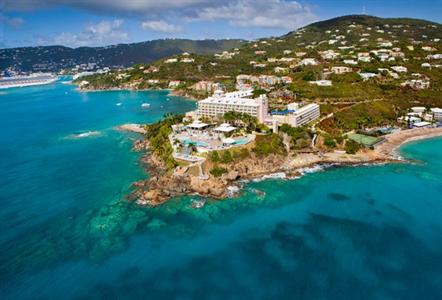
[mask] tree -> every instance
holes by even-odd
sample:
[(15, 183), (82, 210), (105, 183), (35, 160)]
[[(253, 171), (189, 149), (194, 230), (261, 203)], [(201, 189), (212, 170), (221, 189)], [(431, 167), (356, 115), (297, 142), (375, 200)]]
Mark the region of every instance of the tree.
[(361, 147), (360, 144), (355, 141), (351, 140), (347, 140), (345, 144), (345, 149), (346, 153), (350, 154), (354, 154), (358, 152), (359, 151)]

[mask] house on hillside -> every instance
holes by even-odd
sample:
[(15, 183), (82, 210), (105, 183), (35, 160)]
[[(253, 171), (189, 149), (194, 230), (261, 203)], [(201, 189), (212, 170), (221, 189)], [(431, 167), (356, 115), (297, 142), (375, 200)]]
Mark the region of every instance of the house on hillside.
[(343, 64), (353, 65), (357, 65), (358, 63), (358, 62), (352, 59), (347, 59), (343, 61), (345, 63)]
[(339, 57), (341, 55), (333, 50), (327, 50), (325, 51), (319, 52), (319, 53), (323, 59), (328, 60), (333, 60)]
[(350, 72), (352, 72), (352, 68), (343, 66), (336, 66), (331, 68), (331, 72), (335, 74), (342, 74)]
[(289, 69), (284, 67), (275, 67), (274, 70), (275, 73), (288, 73), (289, 71)]
[(188, 58), (187, 56), (186, 58), (182, 58), (180, 61), (180, 62), (185, 63), (193, 63), (195, 60), (192, 58)]
[(368, 80), (372, 78), (378, 77), (379, 75), (375, 73), (367, 72), (361, 72), (363, 73), (358, 73), (363, 80), (364, 81)]
[(413, 80), (408, 80), (402, 83), (401, 86), (406, 87), (406, 86), (411, 87), (411, 88), (420, 90), (421, 89), (426, 89), (430, 87), (430, 83), (428, 80), (418, 79), (411, 79)]
[(310, 65), (318, 65), (318, 63), (316, 59), (312, 58), (305, 58), (300, 61), (299, 65), (303, 66)]
[(391, 69), (398, 73), (404, 73), (408, 72), (408, 69), (406, 67), (402, 66), (392, 66)]
[(173, 88), (178, 87), (181, 83), (181, 81), (179, 80), (171, 80), (168, 85), (169, 88)]
[(169, 64), (170, 63), (174, 63), (178, 62), (178, 59), (176, 58), (168, 58), (170, 59), (166, 59), (165, 62), (165, 63)]
[(330, 80), (317, 80), (315, 81), (309, 81), (310, 84), (312, 84), (323, 87), (328, 86), (332, 86), (332, 81)]

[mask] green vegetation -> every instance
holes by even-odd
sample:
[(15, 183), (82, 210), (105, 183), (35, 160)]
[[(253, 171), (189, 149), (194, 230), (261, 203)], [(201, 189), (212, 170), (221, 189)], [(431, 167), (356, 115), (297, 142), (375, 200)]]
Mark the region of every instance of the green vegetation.
[(211, 174), (215, 177), (219, 177), (226, 173), (227, 173), (227, 169), (220, 167), (216, 166), (214, 167), (210, 170), (210, 174)]
[(39, 68), (46, 66), (47, 71), (58, 71), (71, 68), (77, 65), (92, 63), (97, 63), (102, 67), (128, 67), (134, 64), (144, 63), (149, 63), (168, 56), (180, 54), (184, 52), (199, 54), (211, 54), (241, 46), (245, 42), (237, 39), (203, 40), (173, 39), (159, 39), (140, 43), (120, 44), (109, 47), (86, 47), (72, 48), (61, 46), (47, 46), (1, 49), (2, 55), (0, 59), (0, 65), (4, 68), (11, 66), (23, 71), (32, 71), (37, 64)]
[(239, 160), (244, 159), (250, 156), (250, 154), (247, 148), (234, 148), (232, 149), (220, 151), (213, 151), (209, 152), (208, 157), (212, 163), (219, 163), (228, 164)]
[(259, 155), (280, 154), (286, 154), (286, 152), (282, 139), (279, 135), (275, 134), (270, 134), (266, 135), (260, 135), (256, 136), (255, 141), (255, 145), (253, 149), (253, 152)]
[(291, 144), (291, 148), (296, 149), (300, 149), (307, 148), (309, 145), (311, 141), (311, 133), (309, 128), (304, 126), (302, 127), (293, 127), (287, 124), (284, 124), (280, 126), (279, 131), (288, 134), (291, 138), (292, 139)]
[(373, 102), (357, 104), (340, 112), (335, 113), (334, 118), (335, 126), (343, 130), (352, 130), (370, 127), (388, 125), (394, 123), (399, 115), (397, 110), (395, 108), (393, 103), (385, 101), (373, 101)]
[(350, 154), (354, 154), (360, 150), (360, 144), (355, 141), (351, 140), (347, 140), (345, 144), (345, 149), (346, 153)]
[[(190, 54), (195, 61), (191, 63), (182, 63), (183, 55), (172, 53), (172, 57), (177, 59), (178, 63), (166, 63), (164, 59), (160, 59), (149, 65), (140, 64), (126, 70), (114, 71), (106, 75), (99, 75), (81, 78), (90, 82), (90, 88), (126, 87), (131, 88), (166, 88), (170, 80), (181, 80), (178, 90), (181, 95), (190, 95), (199, 99), (208, 96), (211, 91), (196, 91), (193, 86), (197, 82), (203, 80), (215, 82), (223, 85), (227, 91), (235, 90), (236, 78), (239, 74), (287, 76), (292, 80), (291, 84), (279, 83), (272, 85), (256, 78), (250, 82), (255, 97), (264, 93), (269, 96), (269, 105), (271, 109), (284, 109), (286, 104), (295, 101), (320, 103), (323, 116), (333, 112), (335, 116), (322, 122), (319, 129), (326, 131), (334, 136), (350, 130), (392, 124), (397, 124), (396, 119), (408, 108), (413, 106), (442, 107), (442, 67), (422, 68), (421, 64), (426, 61), (434, 65), (442, 65), (442, 60), (431, 60), (426, 57), (432, 53), (439, 53), (442, 49), (442, 42), (434, 39), (439, 38), (442, 26), (436, 23), (411, 19), (385, 19), (368, 16), (345, 16), (309, 25), (299, 30), (277, 38), (266, 38), (256, 41), (243, 43), (236, 49), (230, 49), (229, 57), (224, 59), (210, 55)], [(383, 61), (372, 52), (372, 62), (359, 62), (350, 72), (342, 74), (330, 74), (331, 67), (344, 66), (344, 59), (355, 59), (356, 52), (368, 52), (380, 48), (379, 41), (393, 41), (391, 49), (398, 48), (406, 60), (396, 56), (395, 61)], [(226, 121), (233, 124), (237, 120), (249, 131), (257, 131), (266, 132), (266, 128), (260, 128), (256, 121), (247, 116), (231, 112), (223, 116)], [(421, 78), (416, 73), (430, 81), (430, 88), (423, 90), (401, 87), (404, 80)], [(378, 69), (391, 69), (395, 64), (408, 68), (408, 73), (399, 73), (396, 79), (387, 72)], [(313, 85), (307, 82), (322, 78), (332, 80), (333, 86), (324, 87)], [(328, 50), (336, 51), (341, 55), (333, 60), (322, 59), (320, 52)], [(302, 58), (315, 58), (320, 64), (313, 66), (301, 66), (299, 63)], [(379, 77), (363, 81), (357, 71), (378, 73)], [(341, 35), (346, 47), (339, 43), (331, 44), (326, 41), (334, 39), (333, 35)], [(299, 148), (309, 139), (305, 138), (293, 138), (300, 143), (292, 147)], [(423, 51), (422, 46), (428, 46), (436, 48), (438, 52)], [(291, 62), (275, 62), (282, 57), (292, 59)], [(365, 41), (361, 41), (361, 36), (369, 31), (370, 35)], [(255, 68), (250, 61), (262, 64), (263, 68)], [(276, 67), (284, 68), (284, 73), (277, 73)], [(154, 67), (155, 72), (147, 72), (149, 67)], [(258, 55), (254, 52), (258, 50), (266, 52)], [(303, 51), (305, 55), (294, 55)], [(413, 51), (407, 47), (414, 45)], [(421, 40), (422, 44), (412, 43)], [(290, 54), (283, 52), (290, 49)], [(333, 136), (336, 143), (340, 144)]]
[(172, 154), (173, 150), (168, 137), (172, 130), (171, 126), (178, 123), (182, 122), (183, 116), (181, 115), (165, 115), (164, 119), (155, 123), (150, 125), (146, 125), (146, 138), (149, 142), (152, 153), (159, 157), (168, 169), (171, 169), (177, 166), (177, 162), (173, 159)]
[(254, 117), (247, 114), (233, 111), (224, 114), (223, 118), (226, 122), (231, 123), (242, 126), (249, 132), (251, 132), (257, 129), (258, 124), (258, 120)]

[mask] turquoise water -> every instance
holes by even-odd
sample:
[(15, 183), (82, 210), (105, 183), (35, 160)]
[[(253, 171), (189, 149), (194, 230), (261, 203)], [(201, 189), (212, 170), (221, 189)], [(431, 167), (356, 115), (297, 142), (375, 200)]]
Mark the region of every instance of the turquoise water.
[(183, 142), (187, 145), (193, 145), (203, 147), (207, 147), (208, 145), (207, 143), (200, 141), (193, 141), (188, 139), (184, 139)]
[[(1, 148), (0, 233), (0, 299), (342, 299), (442, 299), (442, 138), (406, 145), (403, 153), (417, 163), (356, 167), (334, 168), (306, 175), (296, 180), (272, 180), (248, 183), (239, 197), (222, 201), (208, 201), (202, 209), (191, 209), (192, 196), (175, 199), (158, 208), (139, 208), (124, 200), (131, 182), (145, 176), (137, 164), (138, 156), (129, 151), (133, 136), (113, 130), (113, 126), (126, 122), (151, 121), (158, 118), (166, 111), (184, 111), (192, 108), (194, 104), (172, 97), (167, 102), (165, 92), (122, 92), (77, 94), (70, 86), (59, 85), (10, 91), (0, 96), (2, 131)], [(89, 131), (100, 132), (87, 138), (76, 138), (71, 135)], [(141, 103), (146, 100), (152, 105), (148, 111), (139, 110)]]

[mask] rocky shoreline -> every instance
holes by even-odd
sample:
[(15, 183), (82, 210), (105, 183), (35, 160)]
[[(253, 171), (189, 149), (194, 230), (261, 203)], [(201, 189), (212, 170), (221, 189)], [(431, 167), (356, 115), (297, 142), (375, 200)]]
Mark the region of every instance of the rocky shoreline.
[(141, 162), (149, 174), (151, 178), (134, 183), (135, 190), (128, 198), (140, 205), (156, 206), (162, 204), (172, 197), (184, 195), (198, 195), (218, 199), (223, 199), (230, 196), (231, 189), (237, 190), (240, 181), (246, 181), (253, 180), (274, 174), (282, 174), (288, 178), (301, 176), (304, 169), (319, 166), (353, 166), (369, 164), (403, 162), (396, 152), (398, 147), (408, 142), (420, 139), (442, 136), (442, 128), (434, 128), (432, 129), (415, 129), (399, 131), (385, 136), (385, 141), (373, 150), (363, 150), (356, 154), (346, 154), (338, 151), (323, 153), (307, 153), (283, 155), (271, 155), (264, 157), (252, 156), (229, 166), (229, 172), (217, 178), (212, 176), (203, 179), (198, 176), (187, 173), (184, 167), (177, 168), (174, 172), (167, 171), (161, 161), (149, 153), (149, 143), (144, 140), (139, 140), (134, 143), (134, 151), (146, 152), (141, 158)]

